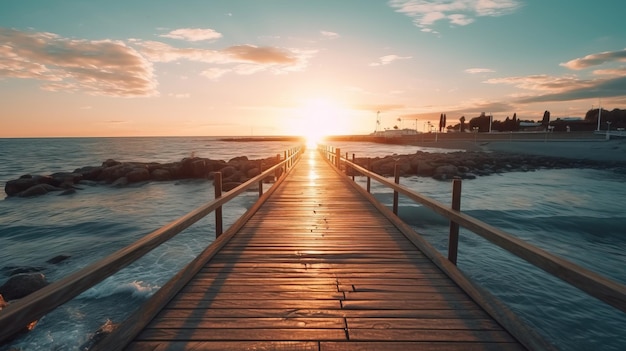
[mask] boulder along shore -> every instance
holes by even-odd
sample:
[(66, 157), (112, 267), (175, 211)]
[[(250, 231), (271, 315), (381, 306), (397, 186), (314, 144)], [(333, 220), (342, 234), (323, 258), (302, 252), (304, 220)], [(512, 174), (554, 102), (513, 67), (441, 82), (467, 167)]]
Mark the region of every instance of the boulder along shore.
[[(8, 196), (28, 197), (46, 194), (50, 192), (58, 192), (62, 195), (72, 194), (81, 189), (80, 185), (87, 185), (106, 184), (113, 187), (122, 187), (129, 184), (150, 181), (166, 181), (188, 179), (212, 179), (215, 172), (222, 172), (222, 187), (224, 191), (230, 190), (250, 179), (260, 174), (262, 170), (273, 166), (281, 161), (278, 157), (250, 160), (245, 156), (240, 156), (227, 161), (196, 157), (185, 158), (178, 162), (166, 163), (146, 162), (121, 162), (110, 159), (106, 160), (99, 166), (87, 166), (76, 169), (71, 172), (60, 172), (48, 175), (23, 175), (17, 179), (6, 181), (5, 192)], [(280, 175), (281, 169), (277, 171)]]
[[(626, 148), (626, 143), (622, 141), (616, 144), (612, 143), (570, 143), (562, 148), (572, 151), (573, 155), (553, 155), (545, 152), (557, 150), (559, 143), (487, 143), (470, 150), (445, 153), (432, 153), (421, 151), (412, 154), (392, 155), (381, 157), (361, 157), (354, 159), (357, 164), (383, 176), (393, 176), (396, 163), (398, 165), (400, 176), (422, 176), (442, 180), (458, 177), (468, 179), (499, 173), (514, 172), (526, 172), (541, 169), (583, 168), (600, 169), (612, 169), (626, 173), (626, 164), (621, 147)], [(27, 174), (6, 183), (5, 191), (8, 196), (30, 197), (57, 191), (63, 195), (75, 193), (83, 185), (106, 184), (113, 187), (120, 187), (134, 183), (150, 181), (164, 181), (186, 179), (212, 179), (214, 172), (221, 172), (223, 179), (223, 190), (227, 191), (260, 174), (262, 169), (268, 169), (281, 161), (278, 157), (250, 160), (245, 155), (227, 161), (193, 157), (170, 163), (120, 162), (110, 159), (97, 166), (88, 166), (76, 169), (72, 172), (61, 172), (48, 175), (35, 175)], [(596, 158), (594, 148), (600, 147), (612, 150), (610, 158)], [(514, 146), (518, 149), (498, 151), (499, 149)], [(589, 157), (585, 157), (585, 153), (593, 152)], [(445, 144), (440, 142), (437, 146), (441, 147)], [(457, 143), (449, 146), (458, 147)]]

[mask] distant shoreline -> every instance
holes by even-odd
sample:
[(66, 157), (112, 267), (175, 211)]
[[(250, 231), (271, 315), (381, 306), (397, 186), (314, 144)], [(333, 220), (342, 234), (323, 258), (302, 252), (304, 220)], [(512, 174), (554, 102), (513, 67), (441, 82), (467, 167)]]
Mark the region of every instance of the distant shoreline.
[[(323, 142), (330, 144), (334, 142), (367, 142), (387, 144), (412, 145), (422, 147), (463, 150), (470, 151), (497, 152), (534, 155), (602, 161), (626, 161), (626, 136), (615, 136), (608, 140), (604, 134), (597, 134), (590, 132), (552, 133), (530, 132), (524, 133), (424, 133), (399, 137), (388, 138), (368, 135), (342, 135), (325, 137)], [(266, 136), (264, 137), (243, 137), (221, 138), (220, 141), (246, 142), (269, 141), (304, 141), (304, 137), (294, 136)]]

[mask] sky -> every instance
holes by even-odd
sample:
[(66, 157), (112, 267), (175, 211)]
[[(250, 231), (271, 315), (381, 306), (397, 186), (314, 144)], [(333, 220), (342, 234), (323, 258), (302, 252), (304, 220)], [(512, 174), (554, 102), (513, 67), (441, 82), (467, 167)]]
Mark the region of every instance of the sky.
[(448, 124), (456, 124), (462, 115), (469, 119), (484, 112), (502, 120), (516, 113), (519, 119), (540, 120), (547, 109), (553, 117), (583, 117), (587, 111), (600, 105), (605, 109), (626, 108), (626, 28), (622, 17), (626, 7), (623, 0), (313, 0), (229, 0), (195, 1), (135, 0), (131, 1), (33, 0), (7, 0), (0, 2), (0, 137), (192, 136), (244, 136), (322, 134), (366, 134), (395, 126), (426, 131), (428, 122), (438, 123), (440, 113), (446, 113)]

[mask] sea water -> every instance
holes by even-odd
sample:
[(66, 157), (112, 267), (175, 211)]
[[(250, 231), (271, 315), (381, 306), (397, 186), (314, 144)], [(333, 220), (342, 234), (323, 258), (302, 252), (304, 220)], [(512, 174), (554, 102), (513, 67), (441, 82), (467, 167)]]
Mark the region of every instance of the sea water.
[[(42, 270), (49, 281), (55, 281), (118, 250), (213, 198), (213, 187), (209, 180), (180, 180), (163, 182), (147, 182), (117, 189), (106, 185), (83, 186), (75, 195), (58, 196), (54, 193), (33, 198), (5, 198), (0, 201), (0, 284), (7, 280), (12, 267), (35, 267)], [(608, 170), (566, 169), (500, 174), (463, 181), (462, 208), (464, 212), (550, 252), (622, 283), (626, 283), (626, 236), (624, 228), (626, 217), (621, 202), (626, 196), (626, 175)], [(501, 299), (541, 334), (564, 350), (626, 350), (626, 315), (596, 300), (541, 271), (472, 233), (461, 229), (458, 266), (466, 275)], [(151, 253), (42, 318), (34, 330), (0, 349), (14, 347), (26, 350), (76, 350), (87, 340), (94, 331), (108, 320), (120, 322), (215, 239), (213, 215), (209, 215)], [(245, 155), (252, 159), (273, 156), (294, 145), (288, 142), (225, 142), (215, 138), (188, 137), (184, 138), (71, 138), (49, 139), (0, 139), (0, 184), (25, 174), (47, 174), (100, 164), (110, 158), (120, 161), (169, 162), (192, 156), (226, 160)], [(429, 210), (401, 197), (399, 215), (445, 255), (447, 249), (448, 221)], [(445, 152), (450, 150), (351, 142), (339, 144), (343, 151), (363, 156), (380, 156), (428, 151)], [(411, 177), (400, 180), (403, 184), (441, 202), (450, 203), (452, 184), (421, 177)], [(231, 224), (257, 200), (256, 191), (244, 194), (224, 207), (225, 225)], [(373, 194), (391, 207), (392, 193), (373, 182)], [(58, 254), (71, 257), (58, 264), (45, 263)]]

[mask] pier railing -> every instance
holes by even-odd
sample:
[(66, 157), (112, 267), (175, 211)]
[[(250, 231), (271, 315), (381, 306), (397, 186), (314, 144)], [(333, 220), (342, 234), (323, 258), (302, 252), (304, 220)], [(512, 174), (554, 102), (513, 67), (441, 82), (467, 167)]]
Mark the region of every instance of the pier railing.
[(0, 312), (0, 344), (8, 339), (33, 321), (38, 320), (46, 314), (77, 296), (130, 264), (192, 225), (212, 212), (216, 212), (216, 238), (222, 233), (222, 221), (221, 212), (222, 206), (252, 187), (259, 186), (259, 196), (263, 196), (263, 183), (266, 178), (277, 176), (277, 183), (296, 163), (303, 151), (303, 147), (295, 147), (284, 151), (283, 160), (237, 187), (223, 194), (221, 187), (221, 175), (218, 171), (214, 176), (215, 192), (215, 199), (179, 218), (148, 234), (135, 242), (104, 258), (17, 301), (9, 305)]
[(539, 268), (617, 309), (626, 312), (626, 286), (550, 253), (515, 237), (511, 234), (499, 229), (461, 212), (460, 208), (461, 188), (461, 180), (456, 178), (453, 182), (452, 205), (448, 206), (438, 201), (427, 197), (399, 184), (399, 178), (398, 167), (395, 167), (394, 182), (367, 169), (356, 164), (353, 155), (351, 162), (347, 156), (342, 157), (340, 149), (327, 146), (319, 146), (320, 151), (330, 163), (339, 169), (344, 169), (348, 173), (357, 173), (367, 177), (366, 192), (370, 192), (371, 178), (394, 191), (393, 212), (397, 217), (398, 201), (398, 194), (402, 194), (408, 198), (427, 207), (450, 220), (450, 230), (448, 254), (448, 261), (456, 265), (459, 226), (466, 228), (491, 242)]

